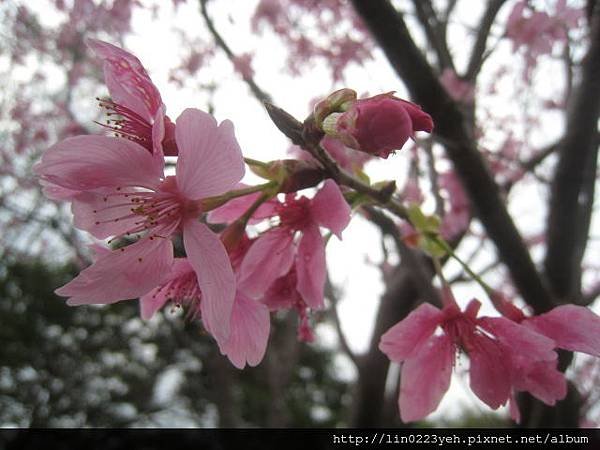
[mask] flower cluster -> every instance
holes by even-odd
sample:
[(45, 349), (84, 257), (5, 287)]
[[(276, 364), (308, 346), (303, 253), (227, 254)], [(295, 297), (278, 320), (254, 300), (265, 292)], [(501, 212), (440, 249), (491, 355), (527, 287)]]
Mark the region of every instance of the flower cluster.
[[(230, 121), (217, 122), (210, 114), (196, 109), (186, 109), (173, 123), (169, 118), (159, 92), (141, 63), (134, 55), (105, 42), (90, 39), (89, 46), (103, 61), (105, 79), (111, 98), (99, 101), (110, 117), (105, 127), (117, 136), (78, 136), (61, 141), (46, 151), (34, 168), (49, 198), (71, 201), (75, 226), (101, 240), (108, 239), (109, 246), (98, 249), (94, 263), (55, 292), (68, 298), (69, 305), (106, 304), (140, 297), (141, 317), (148, 319), (169, 301), (186, 308), (190, 317), (201, 318), (204, 326), (215, 339), (220, 349), (236, 367), (259, 364), (265, 352), (270, 328), (269, 311), (294, 308), (300, 316), (299, 337), (304, 340), (312, 339), (308, 312), (324, 307), (323, 291), (325, 282), (325, 242), (320, 226), (339, 236), (350, 220), (350, 208), (336, 183), (329, 179), (312, 199), (289, 192), (283, 201), (276, 200), (276, 191), (269, 194), (239, 184), (245, 172), (244, 161)], [(253, 239), (245, 231), (247, 223), (255, 224), (266, 219), (272, 227)], [(201, 219), (210, 210), (208, 220), (214, 223), (232, 222), (219, 237)], [(177, 156), (175, 175), (165, 174), (165, 156)], [(186, 257), (174, 257), (175, 238), (181, 238)]]
[(437, 408), (449, 386), (456, 352), (460, 350), (469, 357), (470, 365), (469, 369), (470, 387), (474, 394), (493, 410), (508, 403), (512, 419), (520, 422), (520, 414), (515, 398), (517, 392), (526, 391), (549, 406), (566, 397), (567, 385), (563, 374), (557, 370), (558, 357), (555, 348), (587, 353), (600, 358), (600, 318), (587, 308), (573, 305), (562, 305), (536, 317), (527, 317), (522, 311), (495, 292), (491, 296), (496, 307), (504, 317), (477, 316), (481, 303), (473, 298), (462, 312), (448, 289), (443, 294), (444, 306), (441, 310), (427, 303), (420, 305), (405, 318), (387, 331), (381, 338), (379, 347), (393, 362), (402, 363), (399, 407), (402, 420), (406, 422), (423, 419)]
[[(104, 128), (115, 135), (71, 136), (48, 149), (34, 168), (48, 198), (70, 201), (75, 226), (109, 245), (96, 247), (95, 261), (74, 279), (55, 291), (71, 305), (104, 304), (139, 298), (142, 318), (149, 319), (169, 302), (185, 307), (189, 317), (200, 319), (223, 353), (238, 368), (258, 365), (265, 353), (270, 331), (270, 311), (293, 310), (299, 315), (298, 340), (312, 341), (311, 312), (325, 308), (326, 244), (333, 234), (340, 239), (351, 218), (351, 209), (369, 201), (382, 207), (394, 203), (410, 223), (412, 232), (406, 239), (435, 258), (446, 253), (460, 261), (443, 239), (458, 236), (467, 228), (470, 217), (469, 203), (453, 175), (444, 173), (439, 183), (449, 195), (449, 210), (442, 223), (436, 216), (425, 216), (415, 203), (407, 208), (397, 202), (394, 183), (365, 184), (353, 175), (361, 176), (364, 163), (374, 157), (386, 158), (421, 131), (432, 133), (434, 120), (417, 105), (387, 93), (361, 99), (350, 89), (339, 90), (317, 103), (304, 125), (272, 105), (269, 113), (278, 127), (312, 155), (266, 163), (246, 158), (249, 167), (268, 182), (253, 187), (241, 184), (246, 165), (230, 121), (217, 122), (210, 114), (194, 108), (184, 110), (174, 122), (167, 116), (162, 97), (137, 57), (104, 41), (89, 40), (89, 46), (103, 62), (105, 79), (111, 98), (99, 101), (110, 117)], [(557, 367), (556, 347), (600, 356), (600, 318), (587, 309), (572, 305), (560, 306), (537, 317), (528, 317), (500, 295), (492, 292), (491, 301), (503, 317), (479, 317), (480, 301), (472, 300), (463, 312), (446, 288), (442, 310), (424, 303), (382, 336), (380, 348), (391, 360), (403, 364), (399, 403), (403, 421), (419, 420), (435, 410), (449, 386), (455, 355), (459, 349), (470, 358), (470, 389), (493, 410), (509, 402), (514, 420), (520, 419), (514, 395), (524, 390), (550, 405), (566, 396), (566, 380)], [(407, 183), (403, 199), (420, 201), (420, 186)], [(165, 172), (166, 157), (177, 157), (174, 174)], [(309, 187), (318, 188), (312, 197), (298, 192)], [(460, 99), (468, 101), (468, 91)]]

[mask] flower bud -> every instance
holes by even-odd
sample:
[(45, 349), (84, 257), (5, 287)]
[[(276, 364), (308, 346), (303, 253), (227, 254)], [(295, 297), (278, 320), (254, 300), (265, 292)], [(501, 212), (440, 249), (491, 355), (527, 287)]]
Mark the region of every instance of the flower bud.
[(358, 100), (351, 104), (345, 112), (335, 112), (329, 115), (324, 119), (322, 128), (325, 133), (340, 140), (348, 147), (381, 157), (387, 158), (392, 151), (400, 149), (410, 137), (414, 137), (415, 131), (425, 131), (429, 133), (433, 130), (433, 119), (417, 105), (413, 103), (394, 97), (392, 93), (387, 93), (372, 97)]
[(316, 104), (313, 114), (315, 123), (320, 127), (326, 117), (333, 113), (342, 112), (348, 109), (348, 107), (356, 101), (357, 95), (355, 91), (351, 89), (345, 88), (334, 92)]

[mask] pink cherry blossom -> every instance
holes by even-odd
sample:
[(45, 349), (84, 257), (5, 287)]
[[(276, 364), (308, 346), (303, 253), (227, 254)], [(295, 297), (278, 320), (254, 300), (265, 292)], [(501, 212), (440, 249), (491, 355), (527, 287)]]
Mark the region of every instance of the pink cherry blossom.
[(463, 189), (460, 181), (453, 171), (440, 174), (440, 187), (447, 193), (447, 210), (445, 213), (440, 226), (440, 233), (444, 239), (451, 239), (455, 238), (465, 231), (468, 227), (471, 219), (471, 212), (469, 199)]
[(219, 126), (211, 115), (195, 109), (187, 109), (177, 118), (176, 137), (179, 154), (175, 176), (164, 177), (164, 159), (151, 154), (137, 143), (118, 138), (102, 136), (80, 136), (62, 141), (46, 151), (35, 169), (40, 178), (63, 188), (81, 191), (73, 200), (74, 224), (101, 239), (142, 235), (138, 241), (102, 256), (70, 283), (57, 290), (57, 294), (70, 297), (69, 304), (111, 303), (144, 295), (168, 277), (173, 258), (173, 250), (169, 237), (180, 229), (189, 261), (196, 273), (204, 298), (201, 307), (203, 320), (217, 338), (223, 340), (228, 336), (235, 291), (235, 281), (230, 262), (222, 242), (206, 226), (198, 221), (202, 199), (224, 193), (235, 186), (244, 174), (244, 162), (230, 121), (224, 121)]
[[(266, 306), (246, 296), (238, 289), (235, 296), (230, 321), (230, 332), (226, 339), (221, 339), (216, 334), (217, 342), (222, 354), (226, 355), (235, 367), (242, 369), (247, 365), (256, 366), (263, 359), (266, 349), (270, 329), (269, 314)], [(173, 264), (169, 275), (164, 282), (145, 295), (140, 298), (141, 316), (147, 320), (169, 300), (187, 308), (189, 317), (200, 319), (201, 315), (203, 298), (196, 272), (187, 258), (176, 258)], [(209, 326), (205, 323), (208, 331), (213, 334)]]
[(400, 413), (403, 421), (408, 422), (422, 419), (435, 410), (449, 387), (453, 361), (457, 349), (464, 351), (470, 358), (470, 387), (481, 400), (493, 409), (505, 404), (515, 391), (526, 390), (550, 405), (566, 395), (566, 383), (561, 373), (556, 370), (557, 355), (553, 350), (554, 344), (550, 339), (502, 317), (476, 317), (480, 306), (478, 301), (472, 300), (463, 313), (454, 302), (448, 304), (441, 310), (429, 304), (421, 305), (383, 335), (380, 342), (380, 349), (393, 361), (403, 363), (399, 400)]
[(474, 88), (472, 84), (462, 79), (450, 68), (446, 68), (442, 73), (439, 79), (441, 83), (446, 90), (449, 96), (456, 101), (467, 103), (472, 103), (474, 99)]
[(360, 99), (352, 103), (348, 110), (342, 113), (334, 113), (325, 118), (323, 128), (326, 133), (340, 140), (348, 147), (384, 158), (388, 157), (391, 152), (402, 148), (408, 139), (414, 136), (416, 131), (424, 131), (431, 133), (433, 129), (433, 122), (430, 116), (421, 110), (419, 106), (413, 103), (394, 97), (392, 93), (387, 93), (364, 99)]
[(600, 358), (600, 317), (587, 308), (570, 304), (556, 307), (546, 313), (523, 320), (522, 324), (547, 337), (553, 340), (557, 347), (567, 350), (586, 353)]
[[(318, 226), (326, 227), (339, 237), (350, 220), (350, 209), (336, 183), (328, 179), (313, 199), (302, 197), (298, 198), (293, 194), (286, 195), (285, 202), (276, 206), (280, 224), (266, 232), (253, 244), (241, 265), (239, 281), (244, 284), (245, 292), (253, 298), (260, 298), (274, 281), (288, 273), (295, 260), (297, 272), (297, 289), (310, 308), (319, 309), (324, 306), (323, 293), (326, 273), (325, 256), (325, 245)], [(296, 234), (300, 235), (297, 247), (295, 241)]]
[(299, 323), (297, 336), (299, 341), (306, 342), (310, 342), (314, 341), (314, 333), (310, 325), (309, 316), (309, 308), (297, 288), (297, 273), (296, 266), (294, 263), (288, 273), (273, 282), (260, 301), (268, 307), (272, 311), (295, 309), (299, 318)]
[(116, 114), (119, 119), (109, 121), (108, 128), (114, 130), (120, 135), (131, 139), (151, 151), (163, 153), (167, 155), (177, 155), (174, 126), (170, 119), (165, 115), (166, 108), (163, 103), (159, 91), (152, 82), (147, 72), (137, 57), (114, 45), (94, 39), (88, 39), (88, 45), (104, 62), (104, 69), (105, 81), (112, 99), (100, 101), (100, 105), (108, 110), (110, 116)]

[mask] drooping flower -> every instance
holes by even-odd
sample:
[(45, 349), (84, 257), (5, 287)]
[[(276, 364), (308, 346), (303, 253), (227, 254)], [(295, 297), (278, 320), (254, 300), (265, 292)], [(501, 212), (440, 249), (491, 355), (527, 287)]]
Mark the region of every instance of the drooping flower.
[(132, 140), (150, 151), (172, 156), (177, 155), (177, 147), (175, 139), (175, 126), (165, 113), (166, 109), (158, 90), (151, 80), (147, 72), (137, 57), (126, 51), (109, 43), (93, 39), (88, 39), (88, 45), (104, 62), (104, 68), (105, 82), (111, 96), (111, 100), (100, 100), (100, 105), (108, 111), (109, 116), (118, 115), (118, 119), (109, 120), (105, 126), (122, 136)]
[(173, 251), (170, 236), (181, 230), (188, 259), (196, 273), (203, 296), (201, 305), (202, 317), (217, 339), (225, 340), (229, 333), (229, 324), (235, 292), (235, 279), (225, 248), (217, 236), (198, 220), (203, 199), (221, 194), (233, 188), (244, 175), (244, 162), (230, 121), (224, 121), (219, 126), (211, 115), (195, 109), (187, 109), (177, 118), (176, 138), (179, 155), (175, 176), (164, 177), (164, 158), (158, 158), (136, 143), (125, 139), (103, 136), (82, 136), (64, 140), (46, 151), (35, 169), (40, 178), (58, 186), (81, 192), (73, 200), (74, 225), (101, 239), (142, 235), (138, 241), (102, 256), (70, 283), (57, 290), (57, 294), (70, 297), (68, 304), (111, 303), (144, 295), (168, 277), (173, 259)]
[(422, 304), (382, 336), (379, 348), (393, 361), (403, 364), (399, 400), (400, 413), (403, 421), (408, 422), (422, 419), (435, 410), (449, 387), (453, 362), (458, 348), (468, 355), (470, 362), (470, 387), (481, 400), (493, 409), (505, 404), (513, 396), (513, 392), (526, 390), (548, 404), (552, 404), (566, 395), (566, 383), (561, 373), (556, 370), (557, 355), (553, 350), (553, 341), (527, 328), (502, 317), (476, 317), (480, 306), (478, 301), (472, 300), (463, 313), (454, 302), (448, 304), (441, 310), (429, 304)]
[(409, 138), (413, 137), (417, 131), (433, 132), (433, 119), (417, 105), (413, 103), (394, 97), (392, 92), (358, 100), (343, 106), (343, 112), (335, 112), (328, 115), (323, 122), (322, 129), (328, 135), (340, 140), (348, 147), (384, 158), (388, 157), (391, 152), (401, 149)]
[[(297, 272), (297, 288), (308, 306), (314, 309), (320, 309), (324, 306), (323, 293), (326, 272), (325, 259), (325, 244), (318, 226), (326, 227), (339, 237), (350, 220), (350, 209), (336, 183), (328, 179), (313, 199), (302, 197), (298, 198), (293, 194), (286, 195), (285, 202), (279, 204), (276, 208), (280, 224), (264, 233), (252, 246), (246, 255), (241, 265), (239, 281), (244, 284), (245, 293), (254, 298), (260, 298), (274, 281), (288, 273), (295, 260)], [(300, 235), (296, 253), (295, 237), (298, 233)]]
[(546, 313), (523, 320), (522, 324), (547, 337), (553, 340), (558, 348), (585, 353), (593, 356), (600, 357), (600, 317), (594, 313), (589, 309), (582, 306), (569, 304), (556, 307)]
[[(222, 354), (226, 355), (235, 367), (242, 369), (247, 365), (257, 366), (263, 358), (266, 350), (270, 328), (269, 311), (264, 305), (244, 295), (238, 286), (234, 300), (230, 319), (229, 334), (225, 339), (216, 338)], [(173, 264), (169, 275), (164, 282), (145, 295), (140, 298), (141, 315), (143, 319), (149, 319), (169, 301), (186, 308), (188, 316), (192, 318), (201, 318), (203, 297), (195, 270), (187, 258), (176, 258)], [(209, 326), (205, 321), (205, 326), (210, 333), (214, 334)]]
[(314, 341), (314, 334), (308, 317), (310, 309), (297, 289), (297, 271), (294, 263), (287, 274), (275, 280), (267, 290), (260, 301), (272, 311), (276, 311), (293, 309), (297, 312), (299, 319), (298, 331), (297, 332), (298, 340), (304, 342), (310, 342)]

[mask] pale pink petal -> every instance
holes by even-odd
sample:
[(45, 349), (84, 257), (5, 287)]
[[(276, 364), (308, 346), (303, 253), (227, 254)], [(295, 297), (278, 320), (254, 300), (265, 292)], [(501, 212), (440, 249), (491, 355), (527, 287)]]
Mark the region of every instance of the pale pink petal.
[(510, 349), (511, 353), (520, 354), (524, 357), (531, 360), (540, 360), (551, 361), (555, 359), (556, 355), (554, 351), (555, 344), (552, 340), (523, 326), (503, 317), (484, 317), (478, 320), (478, 325), (496, 337), (506, 348)]
[(151, 319), (154, 314), (165, 305), (168, 300), (168, 291), (164, 289), (160, 289), (160, 286), (154, 289), (140, 298), (140, 311), (142, 319), (147, 320)]
[(470, 361), (470, 386), (472, 391), (485, 403), (492, 409), (496, 409), (505, 404), (509, 397), (511, 385), (510, 382), (510, 357), (503, 350), (499, 343), (484, 335), (473, 335), (473, 348), (468, 353)]
[(48, 182), (40, 179), (40, 183), (42, 186), (44, 195), (48, 198), (52, 200), (70, 200), (77, 196), (81, 191), (68, 189)]
[(189, 263), (188, 258), (175, 258), (168, 277), (164, 281), (164, 282), (148, 293), (140, 298), (140, 307), (142, 319), (149, 320), (158, 310), (162, 308), (169, 299), (171, 292), (167, 285), (167, 284), (187, 275), (194, 272), (193, 268)]
[(423, 346), (433, 334), (442, 319), (442, 311), (428, 303), (423, 303), (411, 312), (408, 316), (388, 330), (380, 339), (379, 349), (384, 353), (393, 361), (400, 362), (417, 354)]
[(514, 374), (513, 380), (514, 388), (519, 391), (527, 391), (540, 400), (549, 405), (552, 406), (559, 400), (563, 399), (567, 393), (567, 384), (564, 375), (556, 369), (557, 363), (556, 359), (553, 361), (545, 361), (533, 363)]
[(177, 145), (179, 152), (176, 171), (179, 190), (190, 199), (199, 199), (222, 194), (234, 188), (244, 175), (244, 163), (240, 148), (235, 137), (233, 125), (230, 121), (224, 120), (218, 127), (216, 121), (211, 115), (196, 109), (187, 109), (177, 118), (175, 131)]
[(450, 385), (453, 361), (455, 352), (451, 340), (445, 335), (431, 336), (421, 347), (419, 352), (405, 361), (402, 368), (399, 401), (400, 416), (403, 422), (410, 422), (423, 419), (437, 408)]
[(508, 404), (510, 416), (513, 421), (518, 424), (520, 424), (521, 420), (521, 416), (520, 411), (517, 400), (516, 401), (514, 390), (510, 395), (509, 399)]
[(268, 308), (264, 305), (255, 300), (248, 298), (242, 293), (238, 292), (235, 299), (231, 318), (230, 335), (226, 342), (218, 344), (222, 354), (226, 355), (235, 367), (242, 370), (247, 363), (251, 367), (258, 365), (263, 358), (265, 353), (269, 335), (270, 327), (270, 318)]
[(155, 116), (153, 120), (152, 131), (152, 151), (155, 162), (158, 166), (159, 164), (161, 168), (164, 164), (164, 156), (163, 145), (162, 143), (165, 136), (165, 107), (161, 106), (156, 112)]
[(311, 309), (322, 309), (324, 306), (324, 298), (323, 294), (327, 270), (326, 265), (325, 245), (323, 239), (317, 226), (310, 226), (304, 230), (298, 248), (298, 254), (296, 259), (297, 279), (297, 289), (305, 302)]
[(132, 206), (130, 202), (125, 204), (122, 196), (114, 196), (108, 195), (108, 192), (82, 192), (77, 197), (72, 200), (71, 210), (73, 214), (75, 227), (89, 232), (95, 237), (99, 239), (103, 239), (110, 236), (115, 236), (125, 232), (135, 227), (135, 223), (140, 221), (139, 215), (132, 215), (131, 210)]
[(563, 305), (555, 308), (547, 313), (527, 319), (523, 324), (537, 332), (546, 336), (554, 341), (558, 347), (572, 351), (577, 351), (600, 357), (600, 317), (587, 308), (581, 306), (571, 305)]
[(130, 109), (151, 124), (157, 110), (162, 104), (161, 96), (142, 65), (138, 58), (122, 49), (106, 42), (92, 39), (88, 39), (87, 44), (98, 56), (104, 60), (104, 67), (105, 81), (113, 101)]
[[(234, 221), (242, 216), (255, 201), (260, 197), (261, 193), (259, 192), (230, 200), (222, 206), (209, 212), (208, 216), (208, 220), (213, 223), (228, 223)], [(266, 218), (272, 217), (277, 214), (276, 207), (279, 203), (276, 199), (271, 199), (261, 205), (252, 216), (248, 223), (252, 224), (257, 223)], [(242, 189), (248, 186), (240, 183), (235, 189)]]
[(293, 236), (285, 230), (279, 229), (275, 229), (265, 233), (254, 242), (248, 251), (240, 267), (240, 275), (238, 281), (240, 288), (244, 293), (252, 298), (256, 299), (261, 297), (276, 279), (286, 274), (290, 269), (293, 263), (294, 255)]
[(314, 219), (319, 225), (329, 229), (341, 239), (341, 234), (350, 221), (350, 216), (351, 210), (349, 205), (344, 198), (337, 184), (332, 180), (326, 180), (323, 186), (315, 196), (311, 203), (311, 213)]
[(201, 312), (203, 321), (216, 339), (220, 342), (226, 340), (229, 335), (229, 327), (236, 287), (235, 277), (225, 248), (217, 236), (205, 225), (194, 219), (189, 219), (184, 224), (183, 234), (184, 246), (190, 263), (195, 270), (202, 295)]
[(78, 136), (63, 140), (50, 148), (44, 153), (40, 162), (34, 166), (34, 171), (41, 179), (68, 189), (77, 190), (91, 190), (106, 187), (115, 187), (136, 186), (150, 188), (155, 188), (163, 175), (162, 166), (157, 166), (151, 154), (143, 147), (126, 139), (104, 136)]
[(72, 281), (55, 291), (58, 295), (70, 297), (66, 304), (72, 305), (91, 304), (108, 304), (123, 300), (137, 298), (147, 293), (168, 276), (173, 259), (173, 250), (171, 242), (166, 239), (158, 239), (153, 241), (143, 239), (131, 245), (99, 256), (96, 262), (84, 270)]
[(295, 266), (287, 274), (275, 280), (269, 287), (260, 301), (268, 307), (270, 311), (275, 311), (285, 309), (291, 309), (295, 304), (299, 304), (302, 300), (302, 299), (297, 290), (297, 279)]

